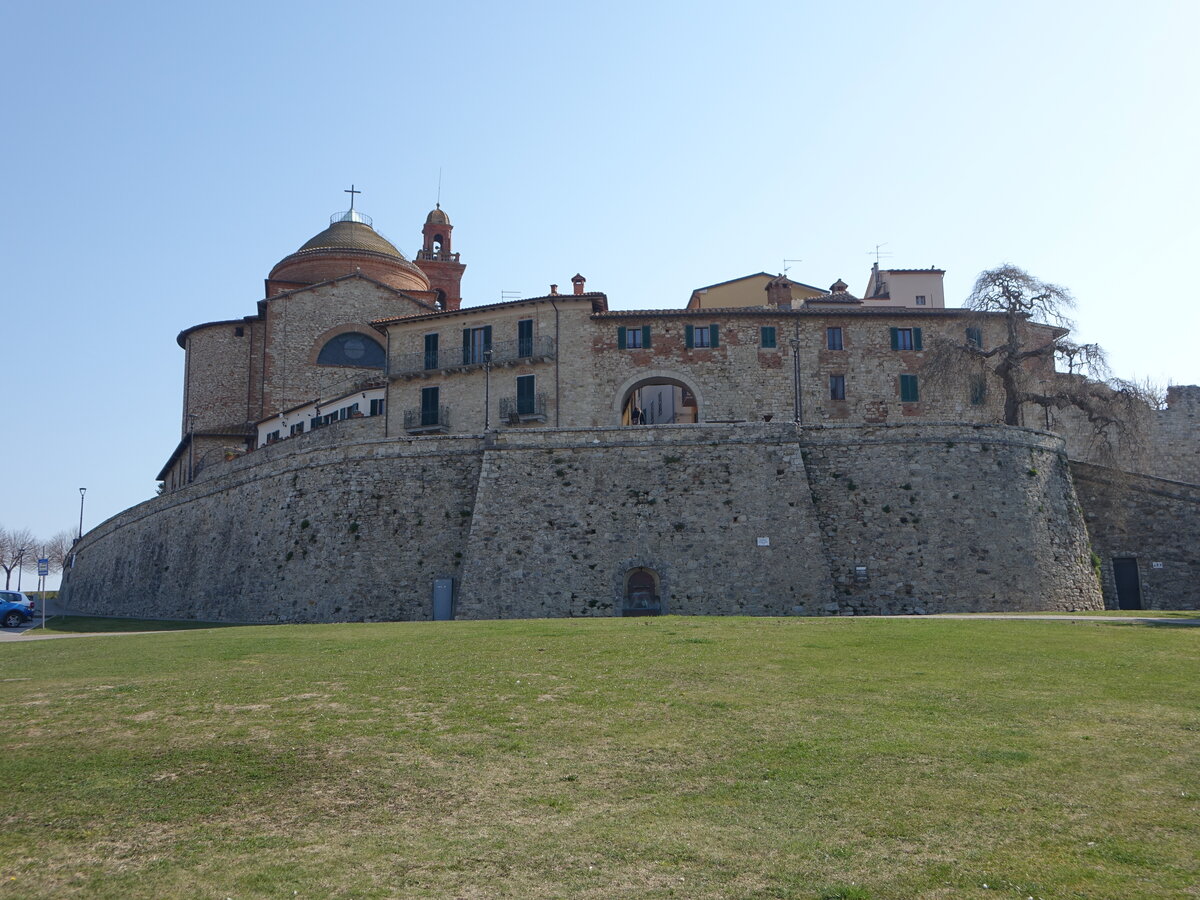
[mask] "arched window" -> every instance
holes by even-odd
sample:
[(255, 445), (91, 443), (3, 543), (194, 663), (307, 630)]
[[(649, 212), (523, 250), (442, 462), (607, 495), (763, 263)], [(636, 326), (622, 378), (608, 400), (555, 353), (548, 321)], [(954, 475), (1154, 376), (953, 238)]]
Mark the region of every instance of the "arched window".
[(317, 359), (317, 365), (338, 366), (348, 366), (381, 369), (385, 367), (385, 352), (383, 346), (366, 334), (351, 332), (338, 335), (328, 341), (321, 350)]

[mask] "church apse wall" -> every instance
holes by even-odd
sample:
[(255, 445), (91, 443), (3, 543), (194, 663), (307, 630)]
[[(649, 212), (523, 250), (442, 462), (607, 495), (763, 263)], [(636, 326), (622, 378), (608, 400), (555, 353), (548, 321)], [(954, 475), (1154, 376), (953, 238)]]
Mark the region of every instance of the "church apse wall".
[[(1084, 609), (1102, 606), (1078, 507), (1056, 437), (1002, 426), (918, 425), (800, 429), (788, 424), (518, 430), (494, 435), (382, 438), (368, 419), (305, 434), (205, 472), (195, 483), (126, 511), (86, 534), (64, 583), (64, 599), (73, 612), (228, 621), (295, 622), (429, 619), (434, 578), (456, 579), (459, 617), (623, 615), (633, 573), (652, 581), (662, 611), (689, 614), (840, 614), (1009, 608)], [(869, 582), (854, 582), (854, 566), (864, 564)]]

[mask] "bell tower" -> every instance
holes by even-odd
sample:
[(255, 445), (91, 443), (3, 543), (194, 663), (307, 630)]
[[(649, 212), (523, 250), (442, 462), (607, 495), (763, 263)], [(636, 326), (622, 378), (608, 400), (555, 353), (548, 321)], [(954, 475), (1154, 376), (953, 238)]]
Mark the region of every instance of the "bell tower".
[(423, 230), (423, 246), (416, 256), (415, 263), (429, 279), (431, 288), (438, 296), (438, 302), (443, 309), (459, 309), (461, 302), (460, 282), (466, 266), (460, 262), (460, 254), (452, 252), (451, 238), (453, 229), (447, 214), (442, 211), (439, 202), (435, 209), (428, 214)]

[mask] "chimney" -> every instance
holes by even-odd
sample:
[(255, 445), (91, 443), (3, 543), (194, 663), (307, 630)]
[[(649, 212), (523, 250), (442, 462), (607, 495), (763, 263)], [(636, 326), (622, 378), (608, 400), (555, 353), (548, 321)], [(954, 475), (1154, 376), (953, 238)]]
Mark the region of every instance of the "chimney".
[(558, 284), (551, 284), (549, 292), (550, 296), (558, 296)]
[(831, 285), (830, 290), (831, 293), (842, 293), (847, 292), (848, 286), (844, 281), (839, 278), (835, 283)]
[(779, 275), (769, 281), (765, 287), (768, 305), (775, 306), (781, 309), (790, 309), (792, 305), (792, 297), (789, 280), (784, 275)]
[(586, 280), (583, 276), (577, 273), (571, 280), (573, 284), (575, 295), (582, 295), (584, 292), (584, 287)]

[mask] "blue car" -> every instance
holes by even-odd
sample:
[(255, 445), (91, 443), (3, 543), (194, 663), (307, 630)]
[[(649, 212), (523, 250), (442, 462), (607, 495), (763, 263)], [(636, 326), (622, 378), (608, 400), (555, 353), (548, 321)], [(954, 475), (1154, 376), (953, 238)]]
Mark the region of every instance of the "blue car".
[(10, 591), (0, 591), (0, 624), (7, 628), (13, 628), (32, 620), (34, 616), (34, 602), (20, 592)]

